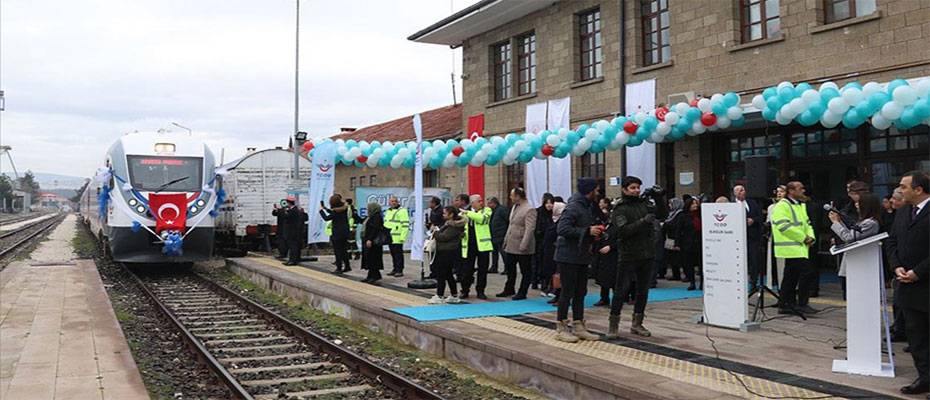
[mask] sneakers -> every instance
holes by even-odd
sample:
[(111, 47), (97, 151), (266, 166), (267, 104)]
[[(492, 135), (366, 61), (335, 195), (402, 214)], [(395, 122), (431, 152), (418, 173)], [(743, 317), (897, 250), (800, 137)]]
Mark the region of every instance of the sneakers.
[(447, 304), (457, 304), (461, 303), (461, 299), (457, 296), (453, 296), (449, 295), (451, 296), (447, 296), (444, 301)]
[(427, 302), (429, 304), (443, 304), (444, 302), (442, 298), (437, 295), (433, 295)]

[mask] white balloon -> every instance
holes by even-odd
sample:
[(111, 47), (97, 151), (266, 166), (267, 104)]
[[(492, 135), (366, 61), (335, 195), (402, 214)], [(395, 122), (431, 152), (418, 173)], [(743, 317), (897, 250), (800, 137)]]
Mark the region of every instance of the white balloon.
[(454, 166), (455, 164), (455, 160), (454, 156), (450, 153), (443, 161), (442, 166), (444, 168), (450, 168)]
[(474, 167), (479, 167), (483, 163), (482, 160), (478, 159), (477, 159), (473, 157), (469, 162), (469, 166), (470, 165)]
[(398, 168), (402, 165), (402, 161), (399, 157), (395, 157), (391, 160), (390, 165), (391, 167), (396, 169)]
[(763, 96), (761, 95), (758, 95), (754, 96), (751, 103), (756, 109), (761, 110), (765, 108), (766, 106), (766, 102)]
[(513, 147), (512, 147), (506, 151), (505, 157), (514, 159), (518, 156), (519, 152), (520, 151)]
[(591, 141), (586, 137), (580, 139), (575, 147), (577, 149), (579, 148), (585, 151), (590, 148), (591, 144)]
[(641, 112), (637, 112), (634, 116), (634, 122), (638, 125), (642, 125), (646, 118), (647, 117), (645, 113)]
[(706, 127), (699, 121), (695, 121), (692, 125), (691, 130), (686, 133), (690, 136), (695, 136), (703, 133), (706, 131)]
[(558, 134), (559, 138), (563, 140), (567, 137), (570, 132), (571, 131), (567, 128), (560, 128), (558, 132)]
[(674, 125), (678, 123), (680, 120), (680, 115), (676, 112), (671, 112), (671, 111), (666, 114), (665, 118), (665, 122), (670, 125)]
[(777, 85), (777, 88), (780, 89), (784, 87), (788, 87), (793, 88), (793, 85), (790, 83), (792, 82), (784, 81)]
[(555, 147), (559, 145), (560, 144), (562, 139), (557, 135), (551, 135), (547, 137), (546, 142), (549, 146)]
[(871, 121), (872, 125), (877, 129), (881, 130), (888, 129), (891, 125), (891, 121), (886, 119), (879, 114), (872, 115)]
[(861, 90), (854, 87), (850, 87), (842, 92), (842, 96), (846, 103), (851, 105), (858, 104), (864, 97)]
[(585, 154), (587, 150), (581, 148), (577, 146), (570, 152), (575, 156), (581, 156)]
[(656, 131), (660, 136), (664, 136), (668, 134), (671, 130), (671, 128), (667, 122), (659, 122), (656, 127)]
[(731, 123), (731, 119), (725, 116), (720, 116), (722, 117), (718, 117), (716, 123), (716, 127), (723, 129), (730, 127)]
[(777, 115), (780, 115), (788, 119), (788, 120), (792, 119), (797, 116), (797, 114), (794, 110), (791, 104), (790, 103), (783, 106), (782, 106)]
[(623, 133), (622, 133), (617, 135), (617, 137), (613, 140), (616, 142), (621, 146), (627, 144), (629, 140), (630, 135)]
[(390, 141), (386, 141), (386, 142), (382, 144), (382, 150), (383, 148), (385, 152), (389, 152), (393, 150), (394, 146), (394, 143)]
[(742, 115), (742, 109), (738, 106), (734, 106), (727, 109), (726, 117), (727, 117), (732, 120), (739, 119)]
[(609, 128), (611, 124), (605, 120), (598, 120), (594, 125), (594, 126), (598, 131), (602, 132), (606, 131)]
[(810, 89), (803, 92), (801, 98), (808, 106), (812, 104), (820, 103), (821, 98), (820, 93), (814, 89)]
[(807, 106), (802, 99), (794, 98), (789, 104), (791, 110), (793, 114), (797, 115), (807, 110)]
[(882, 91), (882, 86), (879, 84), (875, 82), (867, 82), (863, 87), (862, 91), (864, 96), (866, 97), (870, 96), (875, 93)]
[(917, 91), (913, 87), (907, 86), (898, 86), (894, 91), (892, 95), (894, 102), (900, 103), (903, 106), (909, 106), (914, 104), (917, 100)]
[(723, 99), (723, 95), (719, 93), (716, 93), (712, 95), (711, 98), (712, 103), (714, 103), (721, 102)]
[(896, 101), (892, 101), (887, 103), (882, 107), (881, 112), (881, 116), (890, 121), (898, 120), (903, 112), (904, 108), (901, 104)]
[(343, 139), (339, 139), (335, 140), (336, 148), (341, 147), (345, 145), (345, 141)]
[(930, 97), (930, 78), (924, 78), (917, 82), (914, 87), (915, 87), (918, 97), (923, 98)]
[(498, 135), (496, 136), (492, 136), (490, 140), (491, 144), (495, 145), (495, 146), (500, 144), (504, 142), (505, 140), (502, 136)]
[(357, 146), (363, 150), (368, 150), (370, 147), (370, 143), (366, 142), (368, 141), (362, 140), (364, 141), (359, 142), (359, 146)]
[(819, 89), (821, 93), (826, 88), (830, 88), (838, 90), (840, 88), (833, 82), (826, 82), (822, 84), (821, 84)]
[(590, 141), (592, 141), (596, 139), (601, 133), (598, 129), (594, 128), (588, 128), (584, 133), (584, 138), (586, 138)]
[(708, 112), (712, 111), (712, 105), (711, 100), (704, 98), (703, 98), (698, 101), (698, 108), (703, 112)]
[(841, 97), (835, 97), (829, 101), (827, 108), (828, 108), (830, 112), (841, 115), (845, 113), (849, 107), (849, 104)]
[(538, 135), (534, 133), (527, 133), (522, 136), (523, 141), (530, 142), (535, 139)]
[(653, 143), (660, 143), (664, 141), (665, 141), (665, 136), (661, 135), (657, 132), (653, 132), (647, 140), (649, 140)]
[(789, 117), (785, 115), (781, 112), (777, 112), (775, 118), (777, 123), (781, 125), (786, 125), (790, 123), (793, 117)]
[(684, 115), (690, 107), (690, 105), (684, 102), (680, 102), (675, 105), (675, 112), (676, 112), (680, 115)]
[(375, 156), (379, 158), (383, 156), (385, 152), (386, 151), (382, 148), (377, 148), (372, 152), (372, 156)]
[(526, 142), (522, 140), (518, 140), (513, 144), (512, 149), (514, 149), (518, 152), (523, 151), (527, 145)]
[(502, 161), (505, 165), (509, 166), (514, 164), (515, 162), (515, 158), (512, 158), (508, 156), (509, 157), (504, 157)]

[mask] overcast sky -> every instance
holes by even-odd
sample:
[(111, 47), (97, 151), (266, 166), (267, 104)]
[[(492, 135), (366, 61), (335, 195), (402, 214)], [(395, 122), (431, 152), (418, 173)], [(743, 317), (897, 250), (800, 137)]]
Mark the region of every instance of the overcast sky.
[[(207, 140), (218, 156), (223, 147), (227, 161), (243, 154), (246, 147), (266, 148), (285, 144), (293, 126), (294, 36), (294, 1), (188, 0), (130, 1), (102, 0), (0, 0), (0, 89), (5, 90), (6, 110), (0, 113), (0, 143), (12, 146), (17, 169), (89, 177), (101, 164), (107, 147), (124, 132), (174, 129), (172, 121), (189, 127)], [(452, 103), (450, 76), (453, 53), (448, 47), (410, 42), (405, 37), (449, 15), (451, 6), (457, 11), (477, 0), (466, 0), (302, 0), (301, 5), (301, 82), (300, 129), (319, 137), (335, 133), (339, 127), (360, 127)], [(460, 52), (455, 55), (456, 76), (461, 72)], [(4, 158), (1, 169), (10, 171), (9, 162)], [(461, 102), (461, 82), (455, 84)]]

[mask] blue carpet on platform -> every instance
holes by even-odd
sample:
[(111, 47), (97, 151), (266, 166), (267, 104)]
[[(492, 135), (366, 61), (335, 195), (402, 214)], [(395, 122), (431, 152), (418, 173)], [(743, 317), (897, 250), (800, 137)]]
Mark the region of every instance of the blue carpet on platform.
[[(484, 302), (452, 305), (428, 305), (409, 307), (401, 307), (390, 310), (422, 322), (498, 316), (508, 316), (553, 311), (557, 309), (552, 305), (547, 304), (549, 297), (535, 297), (524, 300)], [(702, 291), (687, 291), (685, 286), (679, 287), (650, 289), (649, 296), (649, 302), (656, 302), (669, 301), (702, 297)], [(585, 307), (590, 309), (599, 299), (599, 294), (588, 294), (585, 299)]]

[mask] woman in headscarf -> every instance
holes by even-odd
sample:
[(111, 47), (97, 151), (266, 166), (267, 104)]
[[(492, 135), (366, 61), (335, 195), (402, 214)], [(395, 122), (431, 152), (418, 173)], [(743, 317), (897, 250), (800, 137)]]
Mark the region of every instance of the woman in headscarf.
[[(594, 253), (594, 261), (593, 265), (595, 273), (595, 281), (600, 287), (600, 300), (593, 305), (610, 307), (610, 292), (614, 287), (616, 280), (618, 260), (617, 249), (614, 238), (609, 237), (609, 235), (604, 234), (595, 242), (593, 247)], [(610, 226), (611, 203), (609, 198), (601, 198), (598, 202), (598, 207), (595, 213), (595, 217), (598, 224), (605, 226)]]
[(539, 272), (542, 285), (542, 292), (547, 295), (552, 293), (556, 290), (552, 286), (552, 278), (558, 268), (554, 260), (555, 250), (555, 243), (558, 236), (556, 229), (556, 224), (565, 208), (566, 204), (562, 202), (554, 202), (551, 211), (552, 215), (550, 219), (551, 223), (547, 225), (542, 237), (540, 264)]
[(339, 194), (333, 194), (329, 200), (329, 208), (325, 207), (323, 201), (320, 201), (321, 208), (319, 212), (322, 218), (330, 223), (330, 241), (334, 252), (336, 269), (333, 273), (340, 274), (351, 271), (350, 262), (347, 245), (350, 232), (348, 213), (349, 209)]
[(672, 274), (671, 280), (677, 281), (681, 280), (681, 271), (683, 267), (683, 263), (680, 238), (682, 219), (686, 217), (683, 211), (684, 201), (676, 197), (669, 200), (670, 212), (669, 216), (665, 221), (663, 225), (663, 231), (665, 234), (665, 242), (664, 246), (669, 256), (669, 265), (671, 266)]
[(388, 237), (383, 224), (383, 217), (380, 204), (371, 201), (367, 206), (367, 217), (364, 222), (363, 233), (362, 238), (364, 246), (362, 257), (362, 264), (368, 271), (368, 276), (362, 281), (368, 283), (374, 283), (382, 278), (380, 271), (383, 269), (383, 247)]

